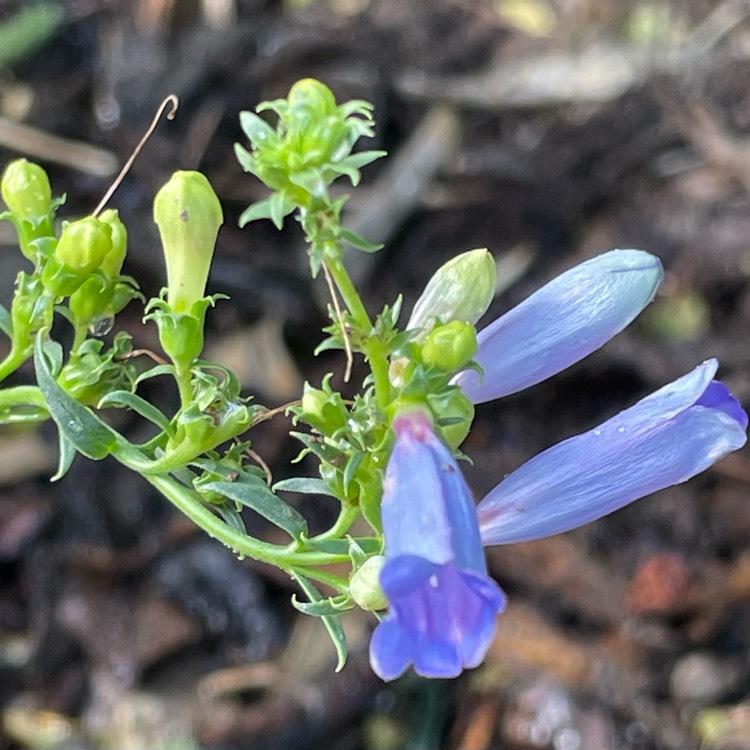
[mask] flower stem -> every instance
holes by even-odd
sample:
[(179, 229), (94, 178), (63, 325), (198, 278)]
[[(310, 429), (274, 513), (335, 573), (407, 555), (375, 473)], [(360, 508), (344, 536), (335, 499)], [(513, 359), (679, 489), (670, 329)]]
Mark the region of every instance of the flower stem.
[(326, 565), (350, 560), (348, 555), (317, 552), (296, 552), (296, 543), (286, 546), (275, 545), (252, 538), (229, 526), (203, 505), (194, 492), (166, 475), (144, 475), (145, 479), (204, 531), (240, 555), (249, 557), (275, 566), (289, 572), (294, 568)]
[(370, 365), (374, 381), (376, 400), (379, 407), (384, 410), (388, 407), (392, 400), (388, 358), (386, 349), (378, 336), (374, 335), (373, 326), (366, 309), (343, 263), (341, 249), (337, 246), (337, 252), (332, 252), (327, 255), (325, 262), (339, 292), (353, 319), (355, 325), (363, 335), (360, 343), (360, 347)]

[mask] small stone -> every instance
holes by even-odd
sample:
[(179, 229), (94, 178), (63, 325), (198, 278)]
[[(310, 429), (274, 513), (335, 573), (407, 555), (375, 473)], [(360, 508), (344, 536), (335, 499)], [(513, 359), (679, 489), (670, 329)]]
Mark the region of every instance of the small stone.
[(692, 702), (703, 705), (714, 703), (726, 698), (737, 686), (741, 677), (740, 673), (735, 664), (721, 660), (707, 653), (694, 652), (680, 659), (674, 667), (670, 679), (670, 686), (671, 692), (676, 701), (684, 703)]

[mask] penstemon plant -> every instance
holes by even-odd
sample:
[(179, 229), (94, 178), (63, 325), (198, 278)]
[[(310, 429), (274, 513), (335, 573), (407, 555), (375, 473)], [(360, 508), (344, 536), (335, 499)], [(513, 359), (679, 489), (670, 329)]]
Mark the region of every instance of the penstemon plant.
[[(539, 538), (573, 529), (659, 489), (689, 479), (746, 442), (747, 415), (725, 386), (714, 379), (718, 364), (712, 359), (596, 428), (551, 447), (503, 479), (476, 505), (457, 462), (474, 416), (474, 405), (531, 387), (585, 357), (626, 327), (653, 298), (663, 276), (659, 259), (641, 250), (613, 250), (574, 267), (477, 333), (476, 326), (494, 297), (495, 267), (491, 253), (480, 248), (459, 255), (435, 271), (403, 327), (399, 327), (401, 298), (374, 315), (366, 308), (343, 263), (346, 251), (376, 252), (378, 248), (342, 225), (345, 197), (334, 197), (329, 188), (340, 177), (357, 186), (362, 168), (384, 154), (354, 149), (360, 138), (373, 134), (372, 106), (361, 100), (338, 105), (328, 87), (312, 79), (295, 83), (286, 99), (265, 103), (239, 117), (249, 144), (235, 146), (240, 165), (268, 186), (270, 196), (244, 211), (240, 224), (268, 218), (279, 228), (293, 215), (305, 233), (312, 277), (323, 274), (330, 290), (330, 324), (318, 349), (344, 350), (348, 382), (354, 357), (363, 357), (368, 372), (350, 400), (331, 387), (332, 373), (316, 384), (306, 384), (299, 400), (285, 407), (265, 408), (243, 395), (232, 371), (202, 358), (205, 316), (222, 295), (205, 296), (206, 282), (223, 213), (209, 181), (199, 172), (176, 172), (154, 198), (154, 215), (165, 254), (167, 282), (159, 297), (146, 301), (144, 320), (156, 324), (164, 356), (136, 357), (127, 331), (105, 340), (123, 306), (141, 297), (135, 280), (121, 274), (127, 243), (126, 229), (114, 209), (56, 226), (57, 208), (45, 170), (22, 159), (6, 166), (1, 193), (29, 269), (18, 274), (12, 309), (0, 313), (0, 326), (11, 344), (0, 366), (0, 381), (33, 358), (37, 384), (0, 388), (0, 421), (9, 424), (53, 419), (59, 431), (60, 459), (55, 479), (64, 475), (77, 452), (97, 461), (109, 455), (139, 474), (207, 533), (237, 553), (281, 568), (299, 584), (306, 601), (292, 600), (298, 610), (322, 619), (344, 664), (347, 646), (338, 616), (356, 606), (372, 612), (378, 620), (370, 647), (372, 669), (386, 681), (410, 668), (426, 677), (452, 677), (481, 663), (493, 637), (495, 619), (505, 606), (505, 595), (487, 573), (482, 546)], [(251, 456), (249, 434), (254, 426), (285, 410), (292, 420), (292, 435), (317, 462), (318, 476), (287, 479), (270, 486)], [(283, 498), (289, 492), (330, 496), (340, 508), (330, 529), (311, 536), (305, 516)], [(137, 445), (108, 425), (97, 412), (112, 408), (130, 409), (153, 425), (153, 437)], [(181, 402), (176, 413), (166, 414), (137, 393), (144, 379), (172, 377)], [(289, 536), (287, 544), (272, 544), (247, 533), (242, 509), (254, 510)], [(55, 315), (66, 317), (73, 330), (68, 348), (49, 338)]]

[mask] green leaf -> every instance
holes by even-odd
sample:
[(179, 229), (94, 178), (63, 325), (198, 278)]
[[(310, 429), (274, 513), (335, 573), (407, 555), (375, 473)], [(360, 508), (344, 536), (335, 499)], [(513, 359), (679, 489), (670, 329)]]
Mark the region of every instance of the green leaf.
[(44, 343), (42, 332), (36, 338), (34, 353), (34, 360), (38, 384), (47, 404), (51, 416), (60, 431), (76, 450), (94, 460), (100, 460), (116, 450), (122, 440), (118, 434), (95, 416), (92, 412), (69, 396), (57, 383), (52, 374), (60, 356), (60, 346), (52, 342)]
[[(338, 661), (336, 669), (337, 672), (342, 669), (346, 662), (348, 651), (345, 635), (338, 615), (321, 615), (321, 618), (330, 636), (337, 653)], [(323, 598), (312, 583), (298, 571), (294, 570), (292, 575), (308, 597), (311, 603), (320, 602)]]
[(144, 399), (129, 391), (123, 390), (118, 390), (107, 394), (101, 399), (98, 405), (99, 409), (110, 407), (125, 407), (131, 409), (153, 423), (170, 436), (174, 436), (174, 428), (169, 420), (160, 410)]
[(260, 142), (264, 141), (275, 136), (275, 131), (264, 120), (254, 113), (249, 111), (242, 111), (240, 114), (240, 125), (245, 134), (251, 142), (255, 145)]
[(53, 482), (57, 481), (65, 475), (71, 466), (76, 454), (76, 449), (63, 433), (62, 431), (58, 431), (59, 456), (58, 463), (58, 468), (54, 476), (49, 479)]
[[(351, 555), (350, 539), (325, 539), (317, 542), (314, 537), (306, 541), (308, 545), (322, 552), (333, 555)], [(353, 540), (366, 556), (379, 553), (381, 550), (381, 542), (375, 537), (359, 537)]]
[(253, 204), (246, 209), (241, 215), (238, 222), (240, 228), (253, 221), (263, 219), (272, 219), (271, 208), (271, 202), (270, 197)]
[(247, 531), (241, 515), (233, 508), (226, 506), (215, 506), (218, 513), (228, 525), (243, 534), (247, 534)]
[(240, 504), (253, 510), (278, 527), (282, 529), (295, 539), (299, 539), (308, 533), (307, 523), (303, 516), (277, 496), (271, 490), (261, 478), (250, 474), (244, 474), (235, 481), (195, 482), (196, 490), (216, 492)]
[(350, 230), (342, 228), (340, 234), (340, 238), (355, 248), (368, 253), (373, 253), (379, 251), (384, 246), (381, 244), (375, 244), (371, 243), (364, 238)]
[(269, 199), (269, 217), (279, 231), (283, 228), (283, 219), (294, 210), (294, 204), (285, 197), (283, 193), (275, 192)]
[(278, 481), (272, 488), (274, 492), (280, 491), (286, 491), (295, 492), (303, 494), (315, 494), (336, 497), (325, 482), (321, 479), (315, 478), (296, 477)]
[(291, 601), (292, 605), (299, 611), (305, 614), (318, 617), (331, 616), (336, 616), (345, 611), (354, 609), (355, 605), (349, 596), (343, 594), (338, 596), (325, 599), (315, 602), (301, 602), (293, 595)]
[(387, 155), (387, 151), (377, 150), (370, 150), (352, 154), (343, 159), (337, 166), (345, 166), (346, 168), (358, 170), (380, 158)]
[(350, 456), (344, 468), (343, 475), (343, 488), (345, 493), (348, 493), (350, 484), (363, 461), (365, 457), (365, 453), (357, 451)]
[(0, 305), (0, 328), (8, 337), (12, 337), (12, 321), (10, 313), (3, 305)]
[(146, 380), (163, 375), (173, 375), (175, 370), (174, 365), (168, 364), (162, 364), (154, 367), (139, 375), (134, 384), (137, 385)]

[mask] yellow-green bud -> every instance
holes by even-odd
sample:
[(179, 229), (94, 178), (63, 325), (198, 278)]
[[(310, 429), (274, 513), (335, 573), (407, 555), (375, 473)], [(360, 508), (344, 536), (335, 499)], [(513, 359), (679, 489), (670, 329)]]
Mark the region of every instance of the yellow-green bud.
[(23, 159), (12, 161), (5, 169), (0, 186), (2, 197), (7, 207), (18, 217), (24, 219), (31, 219), (46, 216), (50, 213), (51, 197), (51, 189), (48, 177), (44, 169), (38, 165)]
[(335, 113), (337, 108), (335, 98), (332, 92), (326, 85), (315, 79), (307, 78), (296, 82), (290, 90), (288, 97), (289, 104), (292, 109), (297, 108), (312, 110), (321, 117)]
[(99, 220), (109, 226), (111, 231), (111, 251), (105, 256), (100, 265), (100, 269), (107, 277), (111, 279), (119, 276), (124, 262), (127, 250), (127, 231), (116, 210), (112, 209), (108, 209), (99, 215)]
[(209, 182), (203, 174), (193, 171), (177, 171), (157, 194), (154, 203), (154, 220), (158, 226), (165, 256), (168, 283), (167, 300), (173, 313), (189, 313), (194, 303), (204, 297), (206, 284), (219, 228), (223, 222), (223, 214), (220, 202)]
[(414, 307), (411, 317), (407, 325), (407, 330), (422, 329), (422, 333), (416, 339), (423, 338), (434, 324), (435, 318), (439, 318), (444, 324), (456, 320), (472, 323), (476, 323), (486, 311), (494, 296), (496, 277), (495, 260), (486, 249), (476, 249), (461, 254), (452, 259), (439, 268), (431, 278)]
[(456, 372), (470, 362), (477, 352), (477, 343), (476, 332), (472, 324), (458, 320), (454, 320), (446, 324), (435, 327), (428, 333), (421, 347), (421, 355), (423, 363), (436, 367), (445, 372), (450, 373)]
[(345, 409), (341, 396), (337, 393), (329, 394), (322, 390), (314, 388), (306, 383), (301, 401), (302, 418), (310, 425), (314, 427), (324, 434), (330, 435), (345, 425), (346, 417)]
[(351, 597), (358, 606), (367, 611), (376, 611), (384, 609), (388, 606), (388, 601), (379, 583), (380, 574), (386, 561), (386, 557), (377, 555), (369, 558), (364, 563), (351, 577), (349, 589)]
[(112, 250), (111, 229), (109, 225), (93, 217), (85, 217), (69, 224), (64, 228), (54, 252), (56, 259), (68, 269), (82, 275), (89, 273), (98, 268), (108, 253)]

